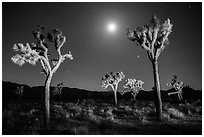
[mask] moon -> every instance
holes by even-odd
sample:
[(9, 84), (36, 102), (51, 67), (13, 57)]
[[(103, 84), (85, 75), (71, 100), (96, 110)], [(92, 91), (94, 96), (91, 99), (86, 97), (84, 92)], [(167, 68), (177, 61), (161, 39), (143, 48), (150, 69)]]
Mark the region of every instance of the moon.
[(115, 31), (117, 27), (116, 28), (116, 24), (112, 23), (110, 23), (109, 25), (108, 23), (108, 28), (107, 28), (109, 32), (114, 32)]

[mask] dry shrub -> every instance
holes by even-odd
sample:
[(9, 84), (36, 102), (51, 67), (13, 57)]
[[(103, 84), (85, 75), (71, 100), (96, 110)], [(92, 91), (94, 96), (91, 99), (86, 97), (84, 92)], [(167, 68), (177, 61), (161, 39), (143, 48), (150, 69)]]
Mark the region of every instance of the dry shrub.
[(177, 109), (173, 108), (169, 108), (167, 111), (167, 112), (170, 116), (170, 118), (184, 119), (185, 119), (185, 114), (181, 112)]

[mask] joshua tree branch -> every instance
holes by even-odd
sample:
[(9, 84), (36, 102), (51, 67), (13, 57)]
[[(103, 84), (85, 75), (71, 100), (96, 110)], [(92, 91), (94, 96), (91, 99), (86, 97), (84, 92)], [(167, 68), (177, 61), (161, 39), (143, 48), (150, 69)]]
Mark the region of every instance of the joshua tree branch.
[(147, 54), (150, 60), (152, 61), (154, 59), (150, 51), (147, 51)]
[(110, 85), (113, 91), (115, 91), (114, 85), (112, 84)]
[(61, 39), (63, 39), (61, 43), (60, 42), (58, 46), (59, 48), (58, 49), (60, 50), (62, 46), (63, 46), (66, 41), (66, 37), (65, 36), (61, 36), (64, 37)]
[(58, 50), (57, 48), (58, 57), (59, 59), (57, 63), (52, 70), (53, 73), (55, 73), (58, 68), (63, 61), (67, 58), (70, 58), (72, 60), (73, 59), (70, 51), (68, 54), (62, 55), (61, 52), (61, 48), (64, 44), (66, 42), (66, 38), (64, 35), (63, 38), (62, 42), (58, 44)]
[[(141, 47), (148, 51), (150, 51), (150, 47), (149, 49), (150, 44), (148, 43), (146, 38), (144, 36), (143, 41), (141, 45)], [(146, 44), (147, 42), (148, 46)]]
[(153, 31), (153, 39), (151, 43), (151, 51), (153, 58), (154, 60), (156, 56), (157, 48), (155, 46), (155, 44), (158, 34), (159, 29), (157, 28), (156, 27)]
[[(140, 32), (143, 34), (141, 35), (135, 34), (135, 31), (133, 30), (128, 29), (128, 34), (127, 32), (128, 38), (129, 39), (134, 42), (139, 46), (140, 46), (145, 49), (145, 50), (150, 51), (150, 46), (149, 48), (150, 45), (148, 44), (150, 44), (147, 39), (146, 36), (145, 32)], [(139, 41), (142, 40), (142, 42)], [(146, 44), (147, 42), (148, 46)]]
[(62, 59), (61, 48), (66, 41), (66, 37), (64, 35), (63, 37), (63, 41), (59, 43), (57, 47), (58, 47), (57, 51), (59, 59), (59, 61), (61, 57)]
[(58, 69), (60, 65), (63, 61), (62, 56), (61, 56), (59, 60), (52, 70), (52, 73), (55, 73), (57, 69)]
[[(149, 27), (148, 26), (147, 39), (148, 41), (152, 41), (153, 37), (152, 36), (152, 31), (151, 33), (152, 29)], [(150, 48), (151, 48), (151, 47), (150, 46)]]
[(59, 47), (57, 49), (58, 57), (59, 59), (57, 63), (52, 70), (52, 71), (54, 74), (59, 67), (62, 62), (63, 61), (61, 52), (61, 48), (65, 42), (66, 41), (66, 37), (64, 35), (63, 40), (61, 43), (59, 43), (57, 47)]
[(51, 67), (49, 62), (50, 61), (45, 58), (47, 57), (41, 56), (40, 57), (41, 61), (42, 59), (41, 64), (43, 64), (43, 70), (44, 68), (46, 72), (49, 73), (51, 72)]
[(154, 47), (158, 34), (159, 29), (157, 28), (156, 28), (152, 31), (154, 32), (153, 35), (153, 39), (151, 43), (151, 47)]
[(168, 41), (168, 35), (172, 32), (170, 31), (166, 32), (166, 33), (162, 39), (161, 43), (161, 47), (159, 48), (164, 49), (165, 48), (165, 44), (164, 44), (167, 39)]
[(156, 55), (156, 59), (158, 59), (160, 55), (163, 50), (160, 48), (158, 49), (157, 50)]
[(43, 70), (43, 73), (44, 71), (45, 75), (48, 75), (48, 70), (46, 66), (45, 65), (45, 64), (41, 58), (40, 60)]
[(165, 49), (165, 41), (168, 40), (168, 35), (172, 32), (169, 31), (167, 32), (166, 33), (162, 39), (160, 48), (157, 49), (156, 54), (156, 58), (158, 58), (163, 50)]
[(40, 43), (40, 47), (42, 47), (44, 51), (43, 54), (44, 52), (43, 56), (44, 54), (45, 59), (49, 61), (48, 56), (48, 48), (45, 47), (42, 40), (40, 40), (39, 43)]

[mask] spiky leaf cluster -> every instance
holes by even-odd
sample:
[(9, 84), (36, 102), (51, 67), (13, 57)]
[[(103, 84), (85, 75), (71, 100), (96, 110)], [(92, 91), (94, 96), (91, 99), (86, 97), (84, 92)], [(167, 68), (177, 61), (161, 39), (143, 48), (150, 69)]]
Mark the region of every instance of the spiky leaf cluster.
[(124, 76), (123, 72), (118, 72), (114, 73), (112, 72), (108, 72), (110, 73), (106, 73), (106, 75), (102, 78), (102, 82), (101, 87), (105, 89), (109, 86), (117, 85), (121, 80), (125, 78), (125, 74)]
[[(125, 85), (122, 87), (127, 88), (131, 89), (130, 90), (125, 92), (132, 92), (131, 93), (135, 98), (136, 96), (136, 95), (140, 92), (138, 91), (143, 90), (142, 84), (144, 84), (144, 82), (140, 80), (132, 79), (127, 79)], [(123, 96), (124, 92), (121, 93)]]
[(28, 43), (25, 44), (25, 45), (21, 43), (17, 43), (19, 44), (14, 44), (13, 49), (15, 52), (19, 52), (18, 53), (10, 59), (16, 64), (20, 66), (22, 66), (25, 62), (26, 64), (26, 62), (31, 64), (34, 65), (35, 65), (40, 58), (40, 52), (34, 49), (33, 48), (33, 44), (31, 45)]
[(58, 29), (53, 29), (52, 33), (48, 32), (47, 35), (47, 37), (49, 41), (54, 43), (55, 48), (57, 51), (60, 47), (63, 42), (64, 44), (64, 36), (62, 35), (62, 31)]
[(136, 43), (143, 48), (148, 51), (148, 56), (149, 56), (151, 60), (153, 60), (157, 59), (162, 51), (164, 50), (165, 46), (169, 44), (168, 36), (172, 31), (172, 26), (174, 26), (170, 23), (170, 19), (168, 19), (162, 24), (161, 25), (159, 18), (158, 20), (156, 16), (153, 16), (151, 20), (149, 25), (146, 25), (140, 26), (133, 30), (128, 29), (128, 31), (127, 35), (130, 40)]

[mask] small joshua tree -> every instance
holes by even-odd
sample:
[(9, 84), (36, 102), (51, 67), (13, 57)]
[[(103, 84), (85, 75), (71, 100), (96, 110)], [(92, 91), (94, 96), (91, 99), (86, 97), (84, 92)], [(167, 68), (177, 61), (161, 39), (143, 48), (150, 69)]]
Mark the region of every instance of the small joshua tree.
[(140, 90), (143, 90), (142, 84), (144, 84), (144, 82), (140, 80), (132, 79), (128, 79), (123, 87), (125, 88), (129, 88), (130, 90), (122, 92), (121, 93), (122, 95), (127, 92), (130, 92), (134, 98), (135, 100), (136, 98), (136, 97)]
[(58, 84), (57, 85), (53, 90), (53, 95), (57, 95), (57, 93), (60, 97), (60, 103), (61, 101), (61, 95), (63, 87), (63, 82)]
[[(53, 30), (52, 35), (49, 31), (47, 34), (47, 37), (45, 37), (44, 32), (44, 27), (38, 25), (36, 30), (33, 31), (34, 36), (37, 41), (36, 43), (28, 43), (24, 44), (20, 43), (14, 45), (12, 49), (16, 52), (20, 52), (11, 58), (11, 59), (14, 63), (20, 66), (21, 66), (27, 62), (35, 66), (37, 62), (40, 61), (42, 68), (42, 73), (44, 73), (46, 78), (45, 81), (45, 128), (49, 128), (50, 116), (50, 85), (53, 75), (57, 70), (63, 61), (68, 57), (71, 61), (73, 58), (71, 52), (69, 52), (66, 54), (62, 55), (61, 50), (62, 47), (66, 41), (66, 37), (64, 36), (60, 30), (56, 29)], [(49, 57), (48, 48), (47, 44), (45, 40), (46, 38), (49, 42), (54, 43), (55, 48), (58, 54), (58, 58), (50, 60)]]
[(22, 100), (22, 97), (24, 88), (23, 84), (22, 86), (18, 86), (16, 90), (15, 91), (15, 92), (18, 96), (18, 100), (21, 104)]
[(183, 100), (182, 91), (183, 93), (182, 89), (183, 91), (183, 84), (184, 86), (183, 82), (179, 82), (177, 79), (177, 77), (175, 74), (174, 77), (169, 84), (168, 82), (167, 85), (167, 86), (171, 86), (177, 91), (175, 92), (168, 93), (168, 95), (177, 94), (179, 99), (179, 100)]
[(114, 92), (115, 102), (116, 106), (117, 104), (117, 90), (119, 82), (122, 81), (123, 78), (124, 80), (125, 76), (123, 73), (124, 72), (119, 72), (115, 73), (111, 72), (109, 73), (107, 73), (102, 79), (102, 85), (101, 83), (102, 88), (107, 89), (108, 86), (110, 86)]
[(158, 20), (156, 16), (153, 16), (151, 21), (149, 25), (145, 25), (135, 28), (137, 29), (131, 30), (128, 29), (128, 39), (134, 42), (141, 47), (147, 51), (147, 54), (151, 62), (153, 67), (154, 81), (154, 86), (156, 90), (156, 96), (155, 103), (157, 115), (157, 120), (161, 120), (162, 118), (162, 105), (160, 89), (159, 75), (158, 60), (159, 57), (161, 53), (165, 48), (168, 43), (169, 45), (168, 37), (169, 35), (172, 31), (172, 26), (174, 26), (170, 23), (170, 19), (168, 19), (162, 24), (161, 25), (159, 18)]

